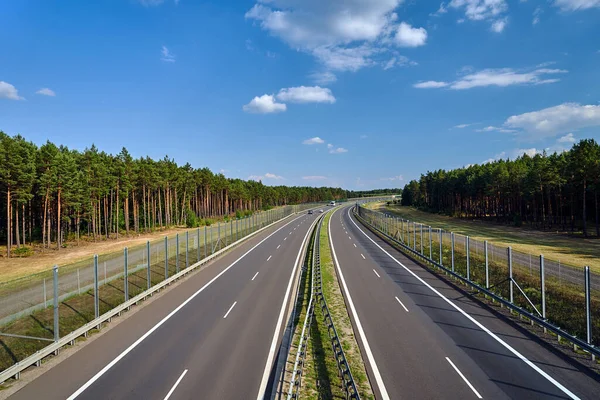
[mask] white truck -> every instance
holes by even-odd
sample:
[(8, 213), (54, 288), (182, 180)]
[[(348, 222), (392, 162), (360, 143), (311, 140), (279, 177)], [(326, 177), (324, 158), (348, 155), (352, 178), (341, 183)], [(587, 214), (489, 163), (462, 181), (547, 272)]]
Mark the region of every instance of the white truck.
[(331, 206), (335, 206), (335, 201), (330, 201), (329, 205)]

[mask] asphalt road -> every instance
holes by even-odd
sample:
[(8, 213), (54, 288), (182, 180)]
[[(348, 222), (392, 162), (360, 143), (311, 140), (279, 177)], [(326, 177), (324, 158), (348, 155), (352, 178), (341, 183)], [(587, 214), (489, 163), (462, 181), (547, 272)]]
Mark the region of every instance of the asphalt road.
[(15, 393), (10, 399), (167, 399), (245, 399), (256, 398), (270, 374), (276, 355), (272, 350), (278, 349), (289, 304), (290, 287), (302, 261), (299, 255), (303, 242), (308, 239), (309, 228), (317, 215), (303, 214), (279, 223), (246, 242), (216, 261), (205, 270), (192, 276), (119, 324)]
[(335, 253), (336, 267), (342, 281), (342, 286), (361, 349), (374, 390), (378, 399), (505, 399), (547, 399), (568, 398), (599, 399), (600, 387), (598, 377), (562, 357), (551, 349), (492, 313), (489, 309), (470, 299), (387, 244), (367, 229), (351, 215), (348, 206), (335, 212), (330, 221), (330, 237)]

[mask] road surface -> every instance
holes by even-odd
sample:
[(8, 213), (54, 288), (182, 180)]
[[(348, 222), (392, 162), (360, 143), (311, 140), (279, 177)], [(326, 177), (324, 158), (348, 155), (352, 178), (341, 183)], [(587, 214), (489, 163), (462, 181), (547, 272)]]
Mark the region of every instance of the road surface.
[(470, 299), (387, 244), (367, 229), (351, 215), (349, 206), (334, 212), (330, 222), (330, 234), (336, 268), (342, 280), (342, 289), (350, 306), (350, 314), (374, 390), (378, 399), (499, 399), (568, 398), (599, 399), (600, 387), (599, 378), (567, 361), (547, 347), (495, 315), (489, 309)]
[(268, 389), (266, 384), (276, 360), (276, 351), (279, 347), (294, 281), (303, 260), (300, 255), (303, 243), (308, 241), (310, 227), (317, 215), (302, 214), (279, 223), (254, 237), (216, 261), (205, 270), (184, 280), (178, 287), (163, 294), (147, 307), (143, 308), (14, 394), (11, 399), (164, 399), (171, 393), (169, 399), (251, 399)]

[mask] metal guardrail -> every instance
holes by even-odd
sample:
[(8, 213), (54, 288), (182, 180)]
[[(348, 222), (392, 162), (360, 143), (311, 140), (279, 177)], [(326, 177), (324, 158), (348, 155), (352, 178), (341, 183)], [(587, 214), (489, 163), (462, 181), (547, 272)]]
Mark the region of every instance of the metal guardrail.
[[(570, 342), (576, 346), (591, 354), (593, 361), (596, 357), (600, 357), (600, 349), (597, 347), (577, 337), (550, 323), (544, 318), (534, 314), (518, 306), (506, 299), (444, 266), (440, 263), (410, 247), (406, 245), (394, 237), (390, 236), (383, 230), (370, 223), (360, 215), (362, 208), (357, 204), (353, 209), (353, 214), (361, 223), (374, 232), (410, 254), (442, 270), (483, 294), (489, 297), (524, 317), (546, 329), (556, 334), (559, 338), (563, 338)], [(367, 211), (377, 214), (386, 215), (372, 210)], [(588, 317), (587, 326), (591, 325)], [(588, 286), (587, 292), (589, 292), (589, 282), (587, 282)], [(589, 312), (589, 300), (587, 306)]]
[(347, 399), (354, 399), (359, 400), (360, 398), (356, 385), (342, 347), (325, 298), (323, 293), (322, 284), (320, 257), (320, 233), (322, 224), (319, 224), (317, 229), (315, 242), (314, 255), (315, 258), (313, 266), (315, 274), (315, 294), (320, 306), (323, 316), (328, 328), (328, 333), (340, 376), (342, 380)]
[[(313, 304), (314, 296), (315, 267), (316, 257), (315, 249), (317, 245), (318, 236), (317, 229), (315, 229), (312, 250), (311, 273), (310, 293), (311, 293), (303, 326), (299, 340), (297, 352), (287, 397), (287, 400), (298, 398), (301, 386), (301, 382), (303, 374), (303, 367), (305, 364), (306, 350), (306, 345), (310, 336), (310, 327), (312, 323), (312, 319), (314, 314), (314, 308)], [(323, 216), (320, 216), (317, 223), (319, 227)]]
[(209, 262), (243, 242), (275, 224), (296, 214), (293, 213), (287, 216), (261, 228), (232, 243), (211, 255), (184, 269), (172, 276), (164, 280), (86, 324), (33, 354), (9, 367), (0, 373), (0, 384), (12, 378), (19, 379), (22, 371), (34, 365), (39, 367), (43, 359), (53, 354), (57, 355), (60, 349), (68, 345), (73, 345), (76, 339), (82, 336), (87, 336), (88, 332), (95, 329), (99, 329), (103, 323), (110, 322), (113, 317), (118, 316), (122, 313), (146, 298), (177, 280), (192, 272), (199, 267)]

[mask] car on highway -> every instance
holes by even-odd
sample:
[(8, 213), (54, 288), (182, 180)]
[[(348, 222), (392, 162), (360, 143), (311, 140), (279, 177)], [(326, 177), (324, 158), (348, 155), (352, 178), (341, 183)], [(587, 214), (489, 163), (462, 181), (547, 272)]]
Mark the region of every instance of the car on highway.
[(308, 210), (308, 214), (310, 215), (313, 214), (313, 210)]
[(325, 211), (322, 209), (320, 209), (319, 212), (322, 213)]
[(335, 206), (336, 205), (335, 201), (332, 201), (328, 204), (331, 206)]

